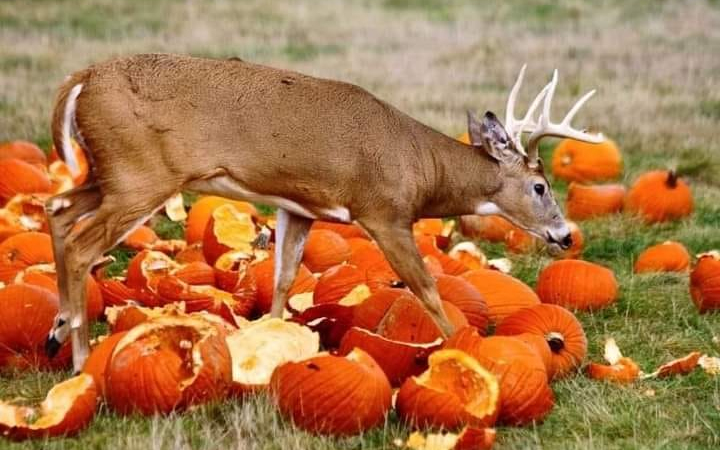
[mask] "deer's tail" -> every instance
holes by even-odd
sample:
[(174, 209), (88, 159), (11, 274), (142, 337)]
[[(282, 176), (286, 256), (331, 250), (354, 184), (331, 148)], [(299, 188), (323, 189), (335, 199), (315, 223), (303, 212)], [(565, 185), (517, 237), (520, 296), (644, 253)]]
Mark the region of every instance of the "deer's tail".
[[(87, 72), (85, 71), (73, 74), (63, 83), (59, 89), (53, 112), (51, 126), (53, 143), (58, 154), (61, 159), (66, 162), (73, 176), (77, 176), (80, 172), (80, 168), (73, 147), (71, 139), (78, 135), (75, 117), (76, 106), (83, 87), (83, 83), (87, 76)], [(87, 152), (79, 138), (77, 140), (84, 152)]]

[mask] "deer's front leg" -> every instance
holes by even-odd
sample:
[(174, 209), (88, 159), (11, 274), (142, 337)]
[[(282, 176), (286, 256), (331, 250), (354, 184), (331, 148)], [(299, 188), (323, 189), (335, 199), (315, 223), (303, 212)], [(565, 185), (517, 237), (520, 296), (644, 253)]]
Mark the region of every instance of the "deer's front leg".
[(411, 222), (407, 224), (366, 221), (360, 222), (377, 242), (394, 270), (420, 300), (439, 327), (445, 338), (454, 333), (454, 328), (446, 316), (434, 281), (427, 271), (424, 263), (415, 243), (411, 229)]
[(306, 238), (313, 221), (303, 217), (295, 215), (283, 209), (278, 209), (275, 233), (274, 287), (271, 317), (281, 318), (287, 301), (288, 292), (296, 276), (302, 257)]

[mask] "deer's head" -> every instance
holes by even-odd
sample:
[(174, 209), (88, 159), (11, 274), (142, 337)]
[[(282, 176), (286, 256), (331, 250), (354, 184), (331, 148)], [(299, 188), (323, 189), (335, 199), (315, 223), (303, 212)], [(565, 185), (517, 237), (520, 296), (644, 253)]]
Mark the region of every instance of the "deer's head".
[[(560, 123), (550, 123), (550, 108), (557, 81), (557, 70), (553, 75), (552, 81), (541, 91), (531, 104), (524, 118), (517, 120), (514, 115), (515, 100), (523, 79), (525, 67), (524, 65), (508, 98), (505, 127), (492, 112), (487, 112), (480, 121), (469, 111), (468, 116), (468, 130), (471, 144), (481, 149), (497, 162), (501, 184), (499, 190), (492, 195), (490, 202), (479, 206), (478, 213), (499, 214), (530, 233), (544, 240), (552, 247), (568, 248), (572, 243), (570, 231), (545, 175), (543, 165), (538, 153), (538, 141), (545, 136), (569, 137), (574, 139), (596, 143), (603, 141), (602, 135), (594, 135), (571, 128), (570, 122), (582, 105), (593, 95), (594, 91), (589, 92), (576, 103)], [(530, 133), (527, 152), (522, 148), (522, 133)], [(543, 109), (537, 121), (533, 119), (533, 113), (543, 100)]]

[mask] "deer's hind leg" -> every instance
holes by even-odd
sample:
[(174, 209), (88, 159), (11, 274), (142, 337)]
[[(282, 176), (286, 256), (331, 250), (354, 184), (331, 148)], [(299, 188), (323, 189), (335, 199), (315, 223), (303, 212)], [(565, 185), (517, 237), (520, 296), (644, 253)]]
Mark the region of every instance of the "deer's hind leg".
[(145, 221), (171, 197), (181, 187), (170, 183), (158, 183), (155, 187), (162, 186), (162, 191), (154, 191), (151, 196), (132, 191), (118, 192), (103, 196), (101, 205), (93, 216), (78, 229), (70, 232), (65, 241), (65, 254), (67, 293), (70, 314), (69, 320), (73, 351), (73, 364), (76, 371), (81, 370), (89, 352), (89, 329), (86, 315), (85, 278), (92, 264), (105, 252), (109, 250), (124, 238), (130, 232)]
[(52, 197), (46, 204), (46, 210), (52, 241), (60, 300), (60, 307), (53, 326), (46, 341), (45, 348), (46, 354), (50, 357), (54, 357), (62, 345), (70, 335), (70, 305), (68, 292), (67, 275), (65, 260), (65, 241), (73, 226), (85, 215), (93, 214), (102, 203), (102, 196), (99, 187), (94, 181), (90, 183)]

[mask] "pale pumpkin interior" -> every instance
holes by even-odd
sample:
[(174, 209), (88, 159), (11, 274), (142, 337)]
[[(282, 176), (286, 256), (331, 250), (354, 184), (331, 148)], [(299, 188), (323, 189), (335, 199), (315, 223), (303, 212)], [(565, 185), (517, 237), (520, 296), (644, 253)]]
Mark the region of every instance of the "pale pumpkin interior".
[(482, 367), (476, 360), (466, 353), (459, 350), (442, 350), (432, 354), (429, 359), (429, 369), (414, 380), (418, 383), (427, 388), (446, 393), (451, 393), (459, 398), (468, 413), (476, 417), (481, 418), (491, 414), (496, 409), (499, 396), (499, 387), (495, 376)]
[(35, 407), (14, 405), (6, 402), (0, 402), (0, 423), (10, 427), (24, 427), (34, 430), (45, 429), (61, 423), (67, 414), (73, 406), (76, 399), (93, 386), (93, 377), (84, 373), (54, 386), (48, 393), (45, 399), (39, 406)]
[(213, 232), (218, 242), (231, 248), (237, 250), (252, 252), (253, 248), (251, 244), (257, 237), (256, 227), (249, 214), (240, 212), (231, 204), (225, 204), (215, 209), (212, 214), (214, 219)]
[(232, 376), (235, 383), (246, 385), (267, 385), (276, 367), (287, 362), (293, 362), (305, 359), (317, 354), (319, 350), (319, 335), (306, 327), (295, 323), (285, 321), (281, 319), (271, 318), (257, 321), (227, 336), (226, 341), (230, 350), (232, 365)]

